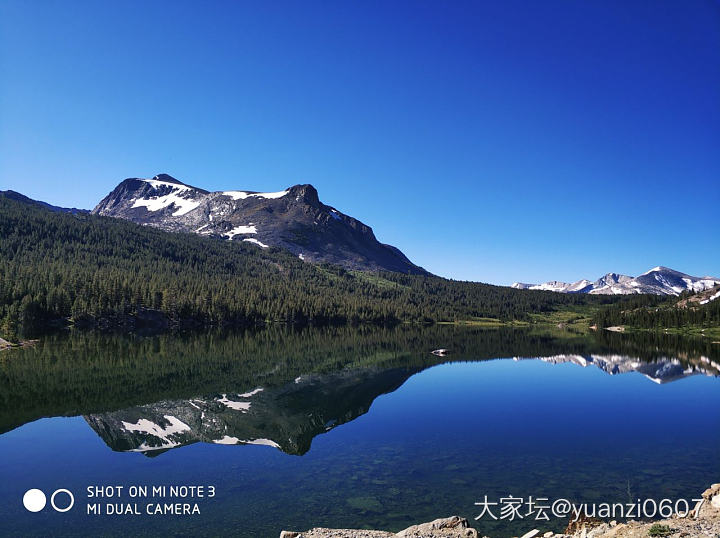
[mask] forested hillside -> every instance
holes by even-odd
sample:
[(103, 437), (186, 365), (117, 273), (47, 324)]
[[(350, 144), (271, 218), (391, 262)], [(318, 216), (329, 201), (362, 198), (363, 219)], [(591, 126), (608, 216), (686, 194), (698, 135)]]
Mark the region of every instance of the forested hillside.
[(19, 327), (42, 328), (51, 323), (97, 324), (100, 319), (107, 325), (126, 325), (131, 320), (146, 317), (148, 309), (175, 324), (185, 321), (197, 325), (247, 325), (273, 321), (320, 324), (373, 322), (377, 323), (450, 321), (489, 317), (505, 320), (528, 319), (528, 314), (571, 305), (608, 302), (610, 298), (520, 290), (483, 284), (453, 281), (434, 276), (349, 272), (336, 266), (307, 264), (281, 248), (262, 249), (244, 242), (226, 242), (189, 234), (171, 233), (107, 217), (54, 212), (0, 196), (0, 329), (7, 332)]
[(702, 304), (697, 301), (687, 300), (695, 294), (684, 292), (680, 297), (640, 296), (634, 296), (626, 298), (617, 303), (598, 310), (594, 315), (593, 322), (599, 327), (624, 326), (649, 329), (684, 328), (707, 328), (720, 326), (720, 299), (712, 300)]

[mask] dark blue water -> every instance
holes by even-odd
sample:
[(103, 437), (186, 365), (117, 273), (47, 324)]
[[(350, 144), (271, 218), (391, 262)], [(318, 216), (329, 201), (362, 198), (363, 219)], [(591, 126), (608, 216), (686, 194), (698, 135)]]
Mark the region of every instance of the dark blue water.
[[(277, 536), (282, 528), (301, 530), (314, 526), (398, 529), (442, 516), (456, 514), (472, 519), (479, 513), (473, 503), (486, 496), (495, 500), (505, 496), (562, 498), (590, 502), (625, 502), (630, 498), (691, 498), (720, 478), (720, 379), (700, 373), (659, 383), (636, 371), (612, 375), (595, 366), (527, 360), (497, 359), (435, 364), (410, 373), (395, 391), (374, 396), (367, 410), (313, 437), (310, 449), (302, 455), (288, 454), (274, 447), (247, 445), (227, 446), (197, 441), (150, 457), (137, 453), (113, 451), (83, 417), (44, 418), (22, 425), (0, 436), (0, 500), (3, 536), (167, 535), (180, 536), (216, 535)], [(217, 495), (197, 501), (200, 515), (86, 515), (87, 485), (158, 485), (213, 485)], [(47, 509), (31, 514), (22, 506), (22, 494), (31, 487), (50, 492), (63, 487), (75, 493), (76, 505), (66, 514)], [(539, 525), (536, 521), (482, 521), (473, 522), (478, 529), (493, 536), (520, 534)], [(546, 528), (563, 529), (567, 521), (553, 520), (540, 524)], [(149, 500), (125, 498), (100, 501), (138, 502), (142, 511)]]

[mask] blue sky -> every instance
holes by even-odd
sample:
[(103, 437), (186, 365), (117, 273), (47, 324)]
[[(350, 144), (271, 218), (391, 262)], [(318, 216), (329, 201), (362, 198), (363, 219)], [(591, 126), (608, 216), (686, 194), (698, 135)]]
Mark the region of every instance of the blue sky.
[(662, 264), (693, 274), (720, 274), (720, 4), (714, 1), (374, 2), (33, 2), (6, 0), (0, 5), (0, 186), (56, 204), (91, 208), (122, 179), (165, 172), (204, 189), (278, 190), (296, 183), (314, 183), (322, 200), (372, 225), (379, 239), (398, 246), (415, 262), (442, 276), (498, 283), (595, 278), (611, 270), (633, 275)]

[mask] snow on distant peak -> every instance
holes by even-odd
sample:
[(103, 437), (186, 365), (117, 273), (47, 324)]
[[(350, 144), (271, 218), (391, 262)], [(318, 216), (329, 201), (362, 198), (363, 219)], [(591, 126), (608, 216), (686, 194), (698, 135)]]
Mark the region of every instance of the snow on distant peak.
[(225, 191), (221, 194), (231, 197), (233, 200), (244, 199), (251, 197), (255, 197), (269, 199), (274, 199), (281, 198), (289, 193), (288, 189), (283, 191), (264, 193), (260, 193), (241, 191)]
[(558, 291), (562, 292), (567, 290), (570, 284), (564, 282), (554, 281), (551, 281), (538, 285), (531, 286), (530, 289), (535, 290), (554, 291)]
[(657, 266), (653, 268), (640, 275), (640, 276), (644, 276), (654, 272), (659, 272), (668, 271), (669, 269), (663, 266)]
[(577, 292), (583, 290), (592, 284), (592, 282), (586, 279), (581, 280), (576, 282), (568, 286), (566, 289), (569, 292)]
[(514, 283), (511, 287), (520, 289), (543, 290), (571, 293), (610, 294), (614, 295), (646, 293), (664, 295), (678, 295), (685, 291), (699, 292), (712, 288), (720, 283), (718, 279), (703, 277), (694, 277), (663, 266), (658, 266), (634, 278), (629, 276), (613, 273), (608, 273), (594, 282), (583, 280), (568, 284), (562, 282), (552, 281), (537, 285), (532, 284)]

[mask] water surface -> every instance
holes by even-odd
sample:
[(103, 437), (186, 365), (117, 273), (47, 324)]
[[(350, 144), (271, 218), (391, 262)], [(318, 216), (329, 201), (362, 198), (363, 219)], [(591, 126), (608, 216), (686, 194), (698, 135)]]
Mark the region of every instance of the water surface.
[[(0, 359), (0, 498), (3, 508), (3, 536), (79, 535), (204, 535), (277, 536), (281, 529), (303, 529), (313, 526), (382, 528), (391, 530), (454, 513), (472, 519), (478, 514), (475, 501), (509, 496), (562, 498), (588, 502), (623, 502), (640, 497), (692, 498), (720, 476), (720, 398), (717, 348), (707, 341), (658, 336), (545, 334), (524, 330), (486, 330), (453, 327), (403, 328), (390, 329), (274, 329), (254, 333), (141, 336), (71, 333), (44, 338), (36, 348), (5, 352)], [(213, 485), (217, 496), (199, 501), (200, 515), (86, 515), (87, 485)], [(21, 498), (30, 487), (50, 492), (63, 487), (75, 493), (76, 506), (67, 513), (25, 511)], [(485, 518), (474, 523), (480, 531), (495, 536), (520, 534), (539, 525), (534, 521), (492, 521)], [(541, 526), (562, 530), (566, 522), (552, 519)], [(443, 358), (429, 352), (440, 347), (449, 349)]]

